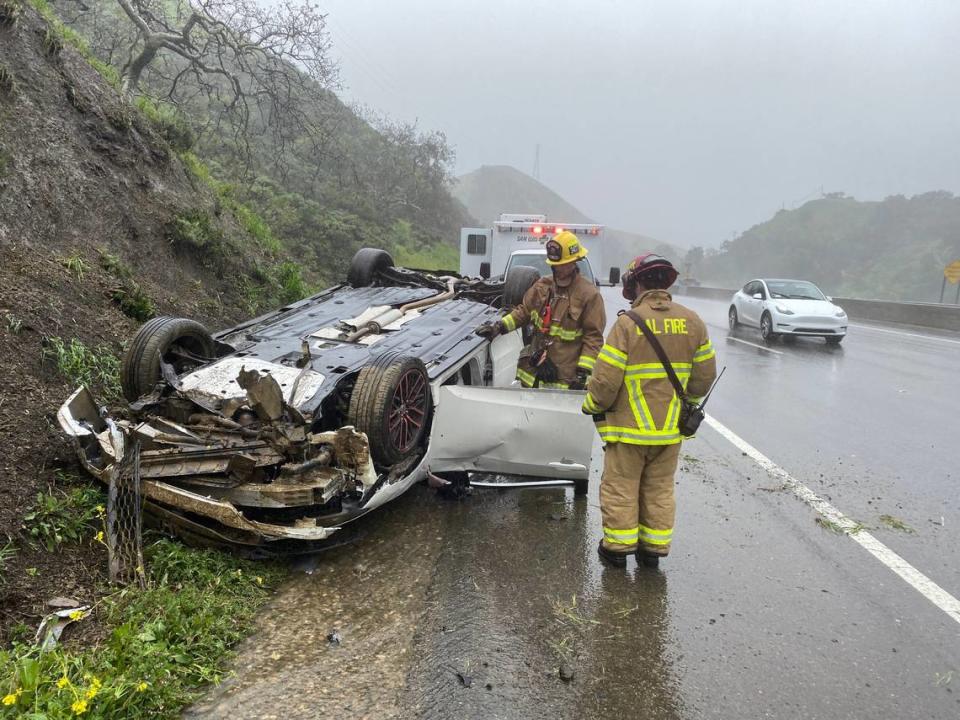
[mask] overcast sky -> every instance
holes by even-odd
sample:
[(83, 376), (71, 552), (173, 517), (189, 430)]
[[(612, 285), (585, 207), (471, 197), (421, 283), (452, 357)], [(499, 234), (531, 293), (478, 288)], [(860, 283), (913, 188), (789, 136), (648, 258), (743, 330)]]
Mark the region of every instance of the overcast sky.
[(716, 244), (823, 190), (843, 191), (865, 200), (938, 189), (960, 192), (960, 3), (956, 0), (861, 0), (565, 0), (322, 0), (341, 67), (345, 98), (446, 133), (457, 152), (458, 175), (484, 164), (509, 164), (531, 174), (536, 144), (541, 144), (540, 179), (599, 222), (686, 245)]

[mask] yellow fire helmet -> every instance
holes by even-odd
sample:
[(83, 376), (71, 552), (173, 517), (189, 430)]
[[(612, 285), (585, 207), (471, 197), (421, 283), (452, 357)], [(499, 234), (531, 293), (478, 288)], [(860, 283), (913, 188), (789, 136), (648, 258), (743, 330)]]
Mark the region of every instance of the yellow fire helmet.
[(545, 243), (547, 258), (546, 263), (551, 266), (561, 265), (577, 261), (587, 256), (588, 252), (574, 233), (564, 230)]

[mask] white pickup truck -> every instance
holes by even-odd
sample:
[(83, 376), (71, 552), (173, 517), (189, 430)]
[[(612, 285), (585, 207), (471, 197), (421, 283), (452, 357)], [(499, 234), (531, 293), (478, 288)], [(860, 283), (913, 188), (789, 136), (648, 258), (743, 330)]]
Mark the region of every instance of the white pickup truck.
[[(509, 259), (505, 270), (504, 277), (508, 275), (513, 268), (523, 266), (534, 268), (542, 277), (550, 275), (552, 271), (546, 260), (546, 249), (528, 249), (513, 252)], [(595, 276), (588, 257), (579, 262), (580, 273), (589, 281), (599, 286), (600, 282)]]

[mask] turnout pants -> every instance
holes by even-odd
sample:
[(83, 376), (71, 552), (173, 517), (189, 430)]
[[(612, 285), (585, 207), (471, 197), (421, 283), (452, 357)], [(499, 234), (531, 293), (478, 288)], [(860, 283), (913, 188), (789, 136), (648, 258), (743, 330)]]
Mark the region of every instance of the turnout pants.
[(608, 443), (605, 448), (604, 465), (600, 488), (600, 498), (604, 535), (603, 545), (612, 551), (627, 553), (639, 549), (647, 553), (665, 556), (669, 551), (675, 515), (674, 478), (680, 453), (680, 443), (668, 445), (635, 445), (624, 443)]

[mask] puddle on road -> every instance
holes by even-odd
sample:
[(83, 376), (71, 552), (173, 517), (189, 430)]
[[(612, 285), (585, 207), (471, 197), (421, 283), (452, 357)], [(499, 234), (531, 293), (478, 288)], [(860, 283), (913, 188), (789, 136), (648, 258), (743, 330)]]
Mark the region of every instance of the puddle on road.
[[(667, 581), (663, 574), (634, 568), (632, 561), (627, 572), (602, 569), (595, 553), (600, 531), (595, 486), (589, 500), (577, 499), (567, 489), (479, 490), (462, 503), (442, 501), (429, 489), (420, 485), (381, 512), (365, 518), (353, 531), (362, 534), (352, 545), (336, 548), (320, 558), (311, 575), (300, 575), (285, 586), (261, 617), (259, 634), (245, 642), (234, 665), (235, 675), (185, 715), (189, 718), (447, 718), (634, 717), (641, 708), (645, 718), (680, 718), (679, 679), (668, 660)], [(333, 631), (341, 636), (339, 647), (326, 640)]]
[[(631, 568), (626, 571), (601, 569), (595, 552), (600, 530), (594, 500), (574, 499), (568, 490), (546, 489), (521, 491), (483, 491), (449, 512), (449, 531), (457, 534), (436, 571), (427, 599), (429, 610), (417, 634), (416, 651), (402, 703), (409, 718), (536, 718), (635, 717), (639, 711), (646, 718), (678, 718), (677, 681), (663, 651), (668, 636), (665, 575)], [(465, 688), (454, 672), (471, 676), (471, 688)]]

